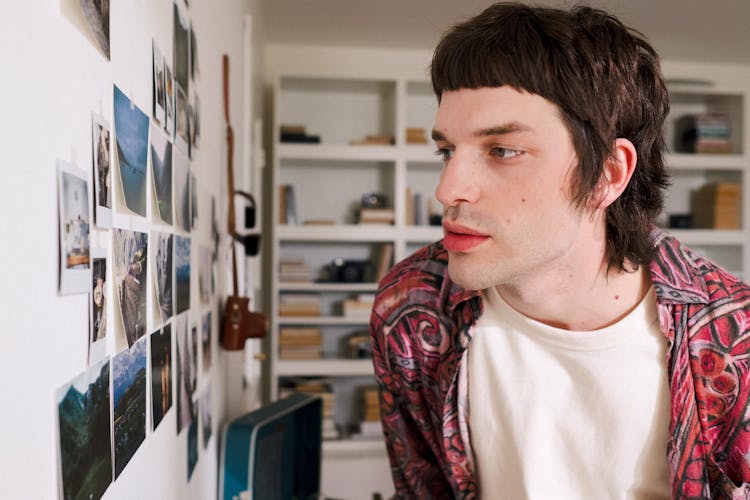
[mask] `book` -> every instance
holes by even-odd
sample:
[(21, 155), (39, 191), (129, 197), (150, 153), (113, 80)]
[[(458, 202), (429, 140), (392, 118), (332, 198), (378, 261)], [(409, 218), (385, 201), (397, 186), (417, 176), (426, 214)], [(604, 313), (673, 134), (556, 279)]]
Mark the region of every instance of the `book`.
[(359, 213), (359, 223), (362, 224), (372, 223), (385, 224), (393, 224), (395, 217), (395, 211), (391, 208), (360, 208)]
[(393, 243), (384, 243), (380, 245), (378, 256), (376, 262), (375, 281), (378, 282), (384, 277), (392, 265), (394, 248)]
[(294, 189), (292, 185), (285, 185), (284, 193), (285, 217), (285, 223), (291, 225), (296, 225), (297, 223), (296, 202), (295, 198)]

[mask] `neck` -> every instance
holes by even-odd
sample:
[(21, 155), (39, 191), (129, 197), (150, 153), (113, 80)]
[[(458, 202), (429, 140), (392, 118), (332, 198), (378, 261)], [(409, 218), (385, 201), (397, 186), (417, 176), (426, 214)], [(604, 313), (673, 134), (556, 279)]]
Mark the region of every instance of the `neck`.
[[(587, 331), (600, 329), (615, 323), (632, 311), (643, 299), (651, 285), (648, 269), (644, 265), (632, 272), (608, 267), (606, 259), (604, 237), (593, 239), (599, 243), (583, 248), (575, 247), (564, 257), (553, 263), (546, 269), (529, 276), (509, 281), (496, 287), (502, 298), (512, 307), (526, 316), (551, 326), (576, 331)], [(633, 269), (632, 265), (626, 264), (626, 268)]]

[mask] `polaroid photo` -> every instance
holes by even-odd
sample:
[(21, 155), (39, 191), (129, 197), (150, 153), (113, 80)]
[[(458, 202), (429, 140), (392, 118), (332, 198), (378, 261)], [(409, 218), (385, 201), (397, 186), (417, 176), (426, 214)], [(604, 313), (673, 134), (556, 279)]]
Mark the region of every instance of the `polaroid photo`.
[(191, 107), (190, 132), (191, 150), (197, 150), (199, 145), (200, 135), (200, 101), (199, 97), (196, 93), (193, 97), (193, 103)]
[(58, 389), (55, 394), (57, 405), (58, 442), (59, 498), (76, 498), (97, 499), (101, 498), (113, 480), (112, 473), (112, 453), (110, 403), (110, 359), (104, 359), (91, 366), (84, 372)]
[(200, 73), (199, 69), (198, 58), (197, 39), (193, 23), (191, 21), (190, 26), (190, 42), (189, 46), (190, 50), (190, 75), (192, 80), (195, 81), (198, 77)]
[(121, 349), (124, 344), (131, 348), (146, 332), (146, 281), (148, 270), (148, 247), (147, 234), (128, 230), (115, 228), (112, 237), (112, 249), (114, 277), (114, 289), (117, 297), (116, 306), (116, 343), (117, 349)]
[(202, 348), (202, 367), (204, 373), (208, 373), (211, 367), (212, 353), (212, 319), (211, 310), (202, 316), (201, 342)]
[(190, 370), (191, 376), (190, 382), (191, 386), (191, 396), (194, 394), (197, 388), (198, 362), (198, 327), (196, 323), (191, 326), (190, 337), (190, 343), (189, 348), (190, 352), (191, 372)]
[(166, 111), (164, 128), (169, 138), (173, 140), (175, 132), (175, 101), (174, 82), (170, 66), (165, 61), (164, 71), (165, 77), (166, 99)]
[(110, 146), (111, 142), (111, 130), (109, 122), (100, 115), (92, 112), (92, 142), (94, 181), (94, 219), (97, 226), (101, 228), (112, 228), (112, 208), (111, 173), (112, 159)]
[(59, 288), (59, 294), (87, 293), (90, 287), (91, 275), (89, 240), (90, 226), (88, 190), (88, 183), (85, 172), (70, 163), (57, 159), (59, 231), (59, 253), (60, 257)]
[(152, 94), (153, 98), (152, 115), (155, 121), (160, 124), (165, 120), (166, 112), (166, 94), (164, 68), (164, 58), (157, 44), (155, 39), (152, 39)]
[(211, 291), (211, 249), (201, 245), (199, 248), (199, 284), (200, 300), (201, 304), (208, 305), (210, 301)]
[[(190, 481), (198, 460), (198, 425), (197, 418), (194, 418), (189, 425), (187, 441), (187, 480)], [(195, 416), (198, 411), (198, 400), (191, 402), (192, 412)]]
[(106, 354), (107, 320), (107, 299), (108, 295), (107, 288), (108, 283), (107, 258), (107, 250), (103, 248), (95, 248), (91, 248), (92, 272), (92, 276), (90, 294), (90, 312), (89, 353), (89, 364), (93, 364), (104, 358)]
[(117, 479), (146, 437), (147, 371), (147, 341), (144, 339), (134, 344), (130, 349), (126, 349), (116, 355), (112, 361), (113, 422), (115, 479)]
[(190, 162), (186, 155), (178, 149), (174, 147), (173, 152), (173, 179), (174, 205), (175, 209), (174, 213), (176, 227), (189, 234), (191, 228), (191, 201), (190, 178)]
[(190, 177), (190, 211), (191, 229), (195, 229), (197, 221), (198, 215), (198, 207), (197, 184), (197, 180), (193, 172), (191, 172)]
[(207, 447), (212, 434), (212, 418), (211, 389), (210, 385), (207, 385), (201, 397), (200, 404), (201, 423), (203, 447), (205, 450)]
[(176, 235), (174, 239), (175, 281), (175, 312), (178, 314), (190, 309), (190, 288), (191, 266), (191, 239), (188, 237), (183, 237)]
[(146, 194), (147, 176), (147, 162), (149, 142), (149, 116), (132, 102), (130, 98), (114, 84), (114, 130), (118, 167), (119, 193), (126, 208), (133, 213), (145, 217), (147, 208)]
[(216, 279), (218, 264), (218, 256), (220, 237), (216, 206), (216, 199), (213, 194), (211, 197), (211, 238), (212, 242), (211, 257), (211, 294), (216, 293)]
[(110, 60), (110, 0), (80, 0), (80, 4), (84, 14), (86, 21), (91, 29), (100, 49), (107, 60)]
[(153, 332), (150, 336), (151, 373), (152, 417), (153, 424), (152, 429), (156, 429), (172, 405), (172, 343), (171, 324), (167, 324), (160, 330)]
[(173, 193), (172, 152), (172, 144), (160, 128), (152, 122), (150, 136), (152, 183), (155, 202), (152, 206), (156, 207), (155, 211), (158, 217), (160, 222), (171, 226), (173, 223)]
[(188, 335), (187, 314), (181, 314), (176, 317), (174, 322), (176, 339), (174, 356), (175, 364), (175, 390), (177, 418), (177, 434), (179, 435), (194, 419), (191, 402), (192, 397), (191, 382), (192, 378)]
[(186, 93), (184, 89), (179, 83), (175, 81), (175, 110), (176, 114), (175, 121), (175, 147), (189, 156), (190, 151), (189, 126), (189, 105)]
[(173, 57), (174, 79), (187, 95), (189, 82), (189, 22), (175, 2), (173, 5)]
[(156, 305), (154, 308), (156, 319), (154, 324), (165, 324), (173, 315), (174, 308), (173, 305), (173, 273), (174, 269), (173, 264), (173, 242), (174, 238), (172, 234), (153, 231), (151, 233), (151, 254), (153, 258), (151, 269), (153, 270), (152, 282), (155, 300), (152, 303)]

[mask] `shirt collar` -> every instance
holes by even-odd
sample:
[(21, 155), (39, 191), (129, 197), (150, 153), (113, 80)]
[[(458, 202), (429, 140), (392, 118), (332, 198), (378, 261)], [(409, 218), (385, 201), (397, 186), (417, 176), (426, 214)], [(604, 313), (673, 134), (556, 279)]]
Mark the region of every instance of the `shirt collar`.
[(651, 233), (651, 237), (656, 253), (655, 257), (649, 265), (649, 269), (656, 293), (658, 303), (667, 304), (685, 304), (692, 303), (705, 304), (709, 302), (709, 295), (704, 276), (706, 270), (701, 258), (696, 256), (691, 250), (681, 244), (675, 237), (663, 230), (655, 228)]

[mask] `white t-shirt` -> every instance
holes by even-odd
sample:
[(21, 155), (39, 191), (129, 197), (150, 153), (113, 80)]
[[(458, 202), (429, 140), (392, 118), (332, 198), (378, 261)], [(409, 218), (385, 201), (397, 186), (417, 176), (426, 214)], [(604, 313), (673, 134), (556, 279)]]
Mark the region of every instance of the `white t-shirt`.
[(484, 312), (475, 326), (467, 355), (470, 442), (473, 450), (481, 497), (485, 499), (576, 499), (669, 499), (671, 495), (666, 454), (669, 418), (669, 394), (665, 363), (666, 342), (659, 328), (653, 287), (636, 309), (614, 325), (597, 331), (579, 332), (554, 328), (524, 316), (507, 305), (494, 287), (484, 292)]

